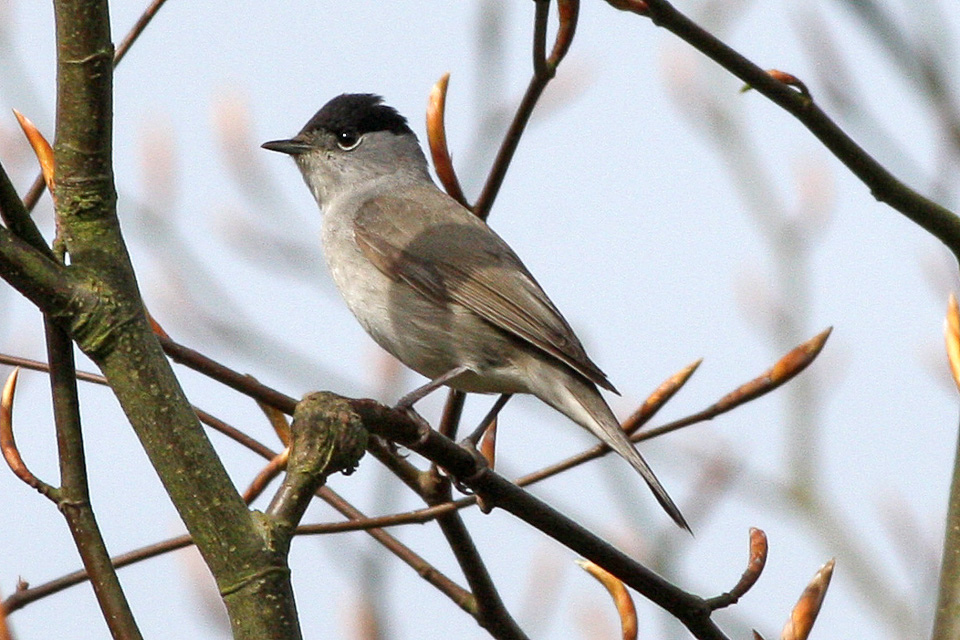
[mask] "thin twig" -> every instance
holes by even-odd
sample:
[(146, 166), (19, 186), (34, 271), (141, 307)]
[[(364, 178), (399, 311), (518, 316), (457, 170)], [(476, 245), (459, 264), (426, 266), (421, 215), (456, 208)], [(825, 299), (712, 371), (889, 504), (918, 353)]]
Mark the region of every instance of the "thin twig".
[(447, 193), (465, 207), (469, 209), (469, 205), (464, 194), (452, 162), (452, 158), (448, 146), (445, 125), (445, 111), (447, 91), (450, 77), (450, 73), (445, 73), (432, 88), (429, 98), (426, 121), (429, 146), (436, 174)]
[(543, 72), (545, 68), (545, 44), (547, 19), (549, 14), (549, 0), (536, 0), (535, 4), (536, 10), (534, 40), (534, 73), (498, 152), (486, 182), (473, 208), (474, 213), (482, 219), (486, 219), (502, 184), (528, 121), (539, 98), (550, 79), (549, 75)]
[[(472, 596), (432, 565), (388, 533), (374, 526), (347, 526), (341, 531), (365, 530), (382, 545), (411, 567), (428, 582), (473, 616), (476, 611)], [(38, 587), (12, 594), (3, 605), (8, 613), (33, 601), (86, 579), (86, 572), (79, 571)], [(277, 453), (255, 439), (197, 407), (193, 407), (201, 421), (267, 460), (277, 458)], [(123, 566), (189, 545), (191, 540), (186, 536), (149, 546), (114, 558), (115, 567)], [(327, 487), (321, 487), (317, 495), (345, 516), (366, 522), (371, 521), (335, 492)], [(38, 371), (49, 372), (47, 363), (29, 359), (0, 354), (0, 362)], [(105, 386), (107, 382), (103, 376), (87, 372), (77, 371), (77, 379)], [(432, 515), (423, 522), (434, 519), (438, 513), (455, 509), (452, 505), (446, 509), (426, 509)], [(298, 528), (298, 535), (302, 529), (306, 533), (314, 533), (308, 528)], [(369, 449), (379, 451), (382, 447), (372, 445)], [(411, 481), (409, 485), (419, 487), (419, 481)], [(397, 458), (390, 452), (390, 459)]]
[(901, 182), (843, 131), (813, 100), (772, 77), (764, 70), (705, 30), (664, 0), (646, 0), (651, 21), (657, 26), (665, 28), (716, 62), (796, 118), (803, 125), (857, 177), (869, 188), (873, 196), (901, 213), (940, 240), (960, 259), (960, 219), (953, 212), (925, 197)]
[[(437, 516), (437, 522), (464, 575), (476, 601), (477, 619), (480, 625), (489, 631), (497, 638), (527, 639), (527, 637), (508, 611), (465, 524), (457, 511), (450, 511)], [(449, 503), (451, 498), (449, 480), (438, 487), (439, 492), (425, 496), (429, 503), (444, 504)]]
[(66, 332), (54, 323), (50, 317), (44, 316), (44, 322), (50, 371), (50, 379), (61, 476), (60, 499), (58, 505), (66, 521), (86, 571), (91, 578), (91, 584), (105, 621), (115, 639), (136, 640), (142, 637), (114, 568), (90, 502), (80, 417), (73, 344)]
[[(808, 366), (823, 345), (827, 331), (789, 352), (767, 372), (728, 394), (721, 400), (694, 414), (632, 435), (631, 440), (637, 442), (648, 440), (713, 418), (738, 406), (745, 398), (744, 389), (750, 389), (752, 398), (776, 388)], [(340, 532), (366, 529), (372, 526), (394, 526), (406, 524), (422, 524), (450, 511), (469, 507), (476, 503), (475, 495), (409, 512), (369, 518), (369, 522), (331, 523), (303, 526), (303, 532), (314, 534)], [(597, 445), (578, 454), (518, 478), (514, 482), (520, 487), (529, 486), (608, 453), (609, 449), (602, 445)], [(650, 395), (654, 402), (647, 402), (624, 423), (625, 428), (634, 426), (649, 416), (648, 405), (658, 407), (662, 405), (658, 399), (668, 390), (671, 395), (689, 376), (699, 361), (675, 374)], [(202, 421), (268, 459), (277, 455), (272, 450), (201, 410), (196, 408)], [(243, 392), (254, 397), (260, 397), (260, 388), (267, 389), (251, 378), (235, 372), (229, 373)], [(42, 371), (47, 371), (45, 363), (0, 353), (0, 363), (15, 365)], [(207, 367), (204, 358), (192, 361), (208, 374), (230, 370), (217, 363), (216, 367)], [(78, 379), (105, 385), (105, 379), (95, 374), (78, 372)], [(404, 463), (414, 469), (415, 476), (408, 478), (407, 484), (413, 488), (421, 487), (421, 472), (411, 465)], [(266, 397), (280, 392), (270, 390), (262, 394)], [(762, 388), (758, 389), (760, 379), (765, 381)], [(389, 459), (396, 459), (391, 453)]]
[(56, 488), (42, 481), (31, 472), (23, 460), (15, 441), (12, 422), (12, 409), (20, 367), (12, 371), (4, 386), (0, 403), (0, 450), (9, 467), (20, 480), (46, 497), (56, 503), (60, 494)]
[(768, 548), (766, 534), (758, 528), (750, 528), (750, 552), (747, 566), (737, 584), (729, 591), (707, 601), (712, 610), (729, 606), (735, 603), (752, 588), (762, 573), (767, 557)]
[(154, 0), (143, 12), (136, 22), (117, 47), (114, 53), (114, 68), (118, 65), (164, 4), (167, 0)]
[[(87, 572), (82, 569), (36, 586), (19, 589), (4, 600), (2, 608), (7, 615), (35, 601), (81, 583), (89, 579)], [(112, 558), (113, 566), (117, 569), (182, 548), (193, 545), (190, 535), (183, 535), (142, 547), (134, 551), (119, 555)]]

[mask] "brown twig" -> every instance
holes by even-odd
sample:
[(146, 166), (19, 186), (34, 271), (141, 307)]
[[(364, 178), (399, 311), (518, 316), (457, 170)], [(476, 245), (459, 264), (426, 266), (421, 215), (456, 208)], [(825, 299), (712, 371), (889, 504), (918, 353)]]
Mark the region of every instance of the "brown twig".
[(831, 580), (835, 560), (831, 559), (820, 568), (805, 589), (803, 593), (791, 612), (791, 616), (781, 633), (781, 640), (806, 640), (817, 618)]
[(4, 610), (0, 606), (0, 640), (13, 640), (13, 637), (10, 631), (9, 627), (7, 623), (7, 616)]
[(31, 472), (24, 462), (20, 454), (15, 441), (12, 422), (12, 409), (20, 368), (16, 367), (10, 374), (4, 386), (0, 403), (0, 449), (6, 462), (15, 475), (26, 484), (52, 501), (56, 503), (58, 499), (58, 489), (42, 481)]
[(683, 387), (702, 362), (702, 358), (692, 363), (671, 376), (660, 385), (654, 392), (650, 394), (641, 406), (623, 422), (622, 429), (629, 435), (634, 433), (652, 419), (661, 408)]
[(267, 418), (279, 440), (284, 446), (289, 446), (291, 437), (290, 425), (284, 413), (277, 408), (258, 401), (258, 406)]
[[(436, 521), (468, 582), (476, 604), (476, 616), (479, 623), (497, 637), (512, 638), (526, 638), (524, 634), (507, 610), (481, 556), (475, 546), (471, 536), (457, 510), (451, 509), (437, 514)], [(450, 504), (451, 500), (451, 479), (441, 473), (435, 461), (431, 461), (430, 471), (421, 476), (421, 496), (428, 505)], [(454, 438), (461, 417), (465, 396), (463, 392), (452, 390), (448, 395), (438, 432), (447, 437)]]
[[(90, 503), (79, 408), (72, 340), (64, 328), (55, 323), (52, 316), (44, 313), (44, 323), (61, 481), (61, 485), (54, 494), (43, 494), (54, 500), (65, 519), (85, 568), (92, 577), (91, 583), (105, 621), (113, 637), (136, 640), (142, 637), (118, 579)], [(55, 160), (53, 148), (30, 120), (15, 110), (15, 115), (39, 162), (46, 187), (57, 205)], [(24, 239), (44, 255), (48, 255), (48, 248), (21, 203), (17, 201), (13, 218), (24, 233)], [(60, 233), (59, 215), (53, 253), (62, 263), (65, 250)], [(58, 5), (62, 17), (71, 13)]]
[[(373, 528), (366, 531), (376, 540), (399, 559), (415, 570), (417, 574), (453, 601), (462, 609), (471, 615), (476, 615), (477, 607), (474, 596), (451, 580), (435, 567), (398, 540), (380, 528)], [(367, 518), (364, 514), (327, 487), (321, 487), (319, 494), (324, 500), (343, 515), (352, 520), (363, 520)]]
[(549, 59), (546, 53), (546, 43), (547, 23), (549, 15), (549, 0), (535, 0), (535, 15), (533, 57), (534, 74), (520, 103), (495, 159), (489, 175), (480, 195), (474, 205), (473, 210), (481, 219), (486, 219), (495, 200), (529, 119), (537, 102), (543, 91), (555, 73), (557, 67), (569, 48), (577, 23), (579, 4), (577, 0), (558, 1), (560, 22), (555, 43)]
[(505, 510), (584, 557), (596, 563), (676, 617), (699, 639), (718, 639), (726, 637), (711, 619), (705, 600), (684, 591), (635, 561), (584, 527), (559, 513), (532, 495), (478, 462), (476, 456), (433, 430), (415, 415), (390, 409), (369, 400), (356, 400), (351, 403), (369, 428), (385, 438), (400, 443), (441, 466), (491, 505)]
[(766, 534), (758, 528), (750, 528), (750, 550), (748, 564), (737, 584), (730, 591), (708, 600), (708, 606), (714, 610), (735, 604), (741, 597), (749, 591), (760, 577), (766, 562), (768, 548)]
[[(534, 73), (497, 154), (484, 187), (473, 207), (468, 207), (481, 219), (486, 220), (504, 179), (514, 154), (537, 101), (568, 50), (575, 32), (579, 10), (579, 0), (558, 0), (560, 24), (550, 58), (546, 54), (546, 36), (550, 0), (535, 0), (533, 60)], [(466, 206), (466, 201), (453, 170), (446, 144), (443, 116), (448, 75), (438, 83), (439, 91), (438, 109), (434, 109), (431, 101), (432, 118), (428, 116), (428, 130), (436, 129), (438, 133), (430, 135), (431, 149), (435, 164), (449, 169), (449, 175), (453, 180), (450, 186), (438, 170), (438, 175), (449, 193)], [(459, 420), (459, 412), (444, 415), (440, 429), (455, 430)], [(448, 406), (453, 407), (459, 404), (461, 408), (465, 397), (462, 392), (452, 390), (448, 398)], [(434, 149), (434, 138), (442, 144), (439, 155)]]
[(621, 581), (601, 567), (590, 561), (577, 559), (576, 563), (604, 586), (613, 599), (621, 625), (621, 636), (623, 640), (636, 640), (638, 632), (638, 624), (636, 608), (629, 592)]
[(295, 399), (260, 383), (250, 376), (235, 371), (217, 362), (195, 350), (178, 343), (166, 336), (158, 335), (157, 337), (164, 351), (171, 359), (211, 378), (241, 393), (280, 410), (289, 415), (293, 414), (297, 403)]
[[(377, 518), (367, 518), (332, 490), (321, 486), (318, 496), (348, 518), (359, 519), (362, 524), (353, 527), (350, 523), (332, 523), (327, 532), (364, 530), (399, 559), (410, 566), (422, 577), (472, 615), (476, 611), (472, 596), (421, 557), (377, 525)], [(27, 591), (19, 591), (10, 596), (4, 605), (8, 613), (35, 600), (73, 585), (88, 578), (85, 571), (79, 571)], [(279, 455), (265, 445), (199, 408), (194, 407), (200, 420), (204, 423), (266, 459), (273, 460)], [(116, 557), (114, 563), (116, 567), (120, 567), (192, 544), (188, 536), (182, 536)], [(0, 362), (43, 372), (50, 371), (47, 363), (29, 359), (0, 354)], [(420, 510), (427, 515), (419, 522), (427, 522), (436, 518), (439, 513), (446, 512), (472, 504), (472, 497), (465, 504), (449, 503), (438, 507)], [(77, 371), (77, 379), (101, 385), (107, 385), (105, 377), (93, 373)], [(397, 523), (415, 522), (416, 516), (410, 517), (405, 514), (398, 514)], [(298, 528), (298, 533), (318, 533), (315, 525)], [(370, 452), (377, 451), (376, 447), (370, 446)], [(411, 482), (411, 486), (419, 486), (419, 482)], [(391, 524), (389, 518), (384, 523)]]
[(155, 16), (167, 0), (153, 0), (142, 13), (121, 42), (116, 48), (113, 59), (114, 67), (118, 65)]
[(249, 505), (259, 497), (270, 483), (284, 471), (289, 457), (290, 449), (287, 447), (277, 455), (271, 459), (255, 477), (242, 495), (245, 502)]
[(867, 186), (876, 199), (891, 206), (944, 243), (960, 259), (960, 219), (951, 211), (916, 192), (895, 177), (842, 130), (813, 100), (780, 81), (692, 21), (665, 0), (646, 0), (648, 10), (646, 14), (655, 25), (666, 29), (698, 50), (789, 113), (802, 124), (858, 178)]
[(57, 442), (61, 480), (58, 507), (65, 519), (86, 572), (91, 576), (91, 584), (104, 619), (114, 639), (137, 640), (142, 637), (114, 568), (97, 520), (91, 506), (82, 434), (73, 343), (67, 333), (46, 315), (44, 321)]
[[(436, 520), (466, 579), (476, 603), (476, 617), (479, 624), (498, 638), (526, 639), (527, 637), (508, 611), (465, 524), (457, 511), (449, 511), (438, 516)], [(450, 503), (449, 485), (446, 483), (446, 493), (430, 497), (440, 504)]]
[[(293, 398), (259, 382), (251, 376), (237, 372), (195, 350), (180, 344), (167, 337), (158, 336), (161, 346), (166, 354), (174, 360), (251, 398), (258, 402), (275, 408), (289, 415), (293, 414), (297, 401)], [(422, 489), (422, 475), (419, 469), (393, 452), (390, 448), (372, 438), (368, 444), (368, 451), (409, 487), (420, 495)]]
[[(304, 526), (304, 532), (317, 534), (360, 530), (375, 526), (393, 526), (405, 524), (422, 524), (450, 511), (472, 506), (477, 501), (474, 495), (458, 500), (404, 513), (371, 518), (370, 522), (330, 523)], [(788, 353), (766, 373), (739, 388), (752, 388), (756, 396), (774, 389), (802, 371), (819, 352), (829, 332), (823, 332)], [(601, 456), (610, 451), (602, 445), (597, 445), (576, 455), (516, 479), (517, 486), (526, 487)], [(719, 401), (709, 407), (690, 416), (650, 429), (634, 433), (631, 439), (637, 443), (719, 416), (721, 406), (726, 412), (739, 405)], [(197, 409), (202, 421), (269, 459), (277, 454), (206, 413)], [(251, 378), (231, 371), (230, 375), (239, 388), (253, 397), (265, 398), (280, 392), (264, 387)], [(685, 368), (664, 382), (650, 397), (656, 399), (667, 389), (674, 391), (688, 378), (699, 361)], [(10, 364), (45, 371), (47, 365), (37, 361), (0, 354), (0, 363)], [(207, 366), (209, 358), (190, 359), (193, 366), (217, 379), (221, 371), (230, 371), (221, 365)], [(105, 385), (103, 378), (94, 374), (77, 372), (80, 379)], [(420, 471), (413, 467), (414, 476), (406, 480), (409, 487), (420, 487)], [(642, 406), (623, 426), (629, 426), (634, 417), (644, 415), (645, 411)], [(649, 400), (643, 405), (662, 406), (658, 400)], [(766, 389), (758, 389), (758, 380), (766, 380)], [(743, 396), (742, 391), (736, 391), (723, 397)], [(793, 363), (790, 368), (784, 363)]]
[[(742, 385), (705, 409), (678, 420), (654, 428), (634, 432), (630, 438), (632, 442), (641, 442), (701, 422), (708, 421), (745, 403), (769, 392), (780, 386), (809, 366), (822, 349), (830, 332), (829, 328), (793, 349), (776, 362), (773, 367), (756, 378)], [(559, 462), (517, 479), (518, 486), (525, 486), (558, 474), (566, 470), (609, 453), (610, 449), (601, 443), (587, 450)]]
[(445, 126), (445, 113), (446, 97), (450, 76), (449, 72), (443, 75), (437, 82), (432, 89), (429, 97), (426, 121), (428, 142), (436, 174), (447, 193), (465, 207), (470, 208), (456, 174), (448, 147)]
[[(36, 586), (19, 588), (2, 602), (2, 609), (7, 615), (22, 608), (27, 605), (40, 599), (81, 583), (89, 579), (87, 572), (82, 569)], [(192, 540), (189, 535), (183, 535), (146, 546), (131, 552), (112, 557), (112, 564), (117, 569), (182, 548), (192, 545)]]

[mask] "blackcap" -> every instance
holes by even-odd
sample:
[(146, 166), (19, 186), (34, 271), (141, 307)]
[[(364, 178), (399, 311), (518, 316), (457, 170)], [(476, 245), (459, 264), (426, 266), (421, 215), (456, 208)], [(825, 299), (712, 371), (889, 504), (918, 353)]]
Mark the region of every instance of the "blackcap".
[(262, 147), (292, 156), (323, 213), (322, 236), (326, 260), (333, 278), (350, 310), (375, 341), (406, 365), (432, 381), (431, 389), (442, 384), (467, 392), (510, 394), (530, 393), (584, 427), (628, 461), (649, 485), (660, 504), (679, 526), (690, 528), (646, 462), (627, 438), (596, 386), (616, 392), (604, 374), (590, 359), (572, 329), (511, 248), (486, 223), (434, 185), (420, 144), (404, 117), (372, 94), (343, 94), (324, 105), (292, 139), (267, 142)]

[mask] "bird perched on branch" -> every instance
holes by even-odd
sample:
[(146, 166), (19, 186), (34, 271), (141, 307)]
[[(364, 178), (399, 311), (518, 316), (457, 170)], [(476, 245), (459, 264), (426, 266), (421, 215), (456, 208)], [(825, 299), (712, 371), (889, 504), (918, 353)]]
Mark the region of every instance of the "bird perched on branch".
[(591, 361), (572, 329), (511, 248), (486, 223), (434, 185), (420, 144), (404, 117), (373, 94), (343, 94), (324, 105), (293, 138), (268, 142), (262, 147), (292, 156), (323, 213), (322, 235), (325, 256), (333, 278), (350, 310), (375, 341), (406, 365), (432, 381), (400, 400), (408, 406), (442, 384), (467, 392), (510, 394), (531, 393), (585, 428), (629, 462), (650, 487), (660, 504), (678, 525), (690, 530), (680, 511), (626, 435), (596, 386), (615, 391), (603, 372)]

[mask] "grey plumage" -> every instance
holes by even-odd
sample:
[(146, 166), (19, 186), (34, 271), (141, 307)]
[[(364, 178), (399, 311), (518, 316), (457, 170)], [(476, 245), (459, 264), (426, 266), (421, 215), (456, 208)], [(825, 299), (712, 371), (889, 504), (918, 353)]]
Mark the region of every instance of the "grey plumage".
[(594, 364), (564, 318), (510, 247), (486, 224), (432, 184), (420, 145), (403, 117), (372, 94), (344, 94), (327, 103), (293, 139), (265, 143), (263, 147), (292, 155), (324, 214), (322, 232), (326, 259), (334, 280), (353, 314), (375, 341), (409, 367), (433, 380), (461, 366), (467, 370), (448, 381), (449, 386), (468, 392), (533, 394), (594, 434), (625, 459), (641, 474), (664, 509), (681, 526), (690, 530), (680, 512), (635, 447), (629, 441), (595, 385), (615, 391), (603, 372)]

